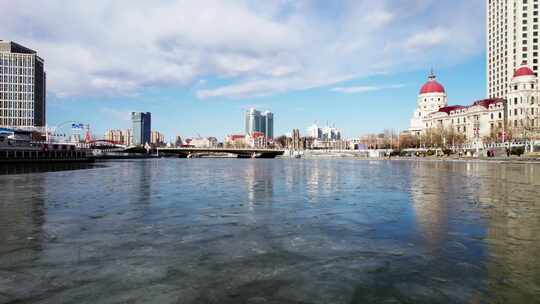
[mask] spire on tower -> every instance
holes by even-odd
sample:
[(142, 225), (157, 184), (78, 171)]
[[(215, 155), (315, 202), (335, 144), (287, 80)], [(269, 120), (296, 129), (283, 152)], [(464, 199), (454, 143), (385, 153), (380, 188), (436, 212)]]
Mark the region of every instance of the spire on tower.
[(432, 81), (436, 79), (436, 76), (434, 72), (433, 68), (431, 68), (430, 73), (428, 77), (428, 79)]

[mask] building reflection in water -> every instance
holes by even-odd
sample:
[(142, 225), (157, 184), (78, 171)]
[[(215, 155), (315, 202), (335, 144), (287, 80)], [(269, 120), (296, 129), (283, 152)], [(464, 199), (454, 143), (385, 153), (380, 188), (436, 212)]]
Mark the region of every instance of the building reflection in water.
[[(475, 266), (486, 271), (485, 280), (486, 295), (490, 303), (527, 303), (540, 294), (540, 264), (537, 259), (540, 254), (540, 186), (540, 166), (531, 164), (457, 163), (441, 162), (439, 163), (412, 163), (411, 193), (418, 231), (431, 249), (444, 248), (454, 236), (454, 231), (461, 231), (468, 246), (482, 246), (486, 254), (474, 258)], [(468, 248), (463, 253), (468, 255), (474, 249)], [(473, 231), (482, 231), (483, 236), (474, 234)], [(459, 260), (459, 256), (453, 258)]]
[(11, 266), (19, 260), (30, 260), (43, 249), (43, 243), (47, 237), (43, 227), (46, 220), (47, 207), (45, 203), (47, 183), (45, 174), (36, 174), (26, 175), (12, 175), (0, 176), (0, 188), (2, 191), (0, 202), (0, 255), (2, 255), (0, 266)]
[(288, 191), (290, 191), (306, 193), (308, 200), (313, 203), (323, 200), (328, 196), (335, 193), (339, 184), (340, 171), (336, 169), (337, 162), (333, 161), (328, 161), (312, 160), (308, 161), (300, 160), (293, 160), (287, 168), (288, 171), (286, 175), (287, 180), (286, 185)]
[(445, 240), (447, 236), (448, 226), (448, 209), (444, 201), (444, 194), (446, 191), (446, 184), (436, 173), (436, 169), (428, 167), (424, 164), (413, 164), (412, 173), (411, 193), (413, 202), (413, 206), (419, 231), (423, 236), (427, 243), (433, 246), (440, 246)]
[(274, 178), (275, 162), (267, 160), (246, 160), (248, 163), (243, 171), (244, 175), (248, 201), (250, 208), (259, 203), (271, 203), (272, 201), (274, 189)]
[(456, 164), (445, 163), (441, 162), (424, 162), (420, 163), (412, 163), (411, 174), (411, 192), (413, 204), (413, 208), (419, 233), (424, 236), (424, 240), (434, 248), (441, 246), (447, 241), (448, 233), (450, 229), (449, 224), (451, 217), (456, 216), (452, 205), (452, 201), (461, 196), (462, 200), (469, 191), (472, 185), (466, 181), (463, 176), (463, 168), (456, 168)]
[(540, 292), (540, 263), (538, 259), (540, 252), (540, 166), (529, 164), (499, 164), (501, 165), (479, 166), (477, 170), (478, 183), (477, 200), (484, 215), (488, 220), (486, 241), (489, 253), (489, 258), (487, 264), (490, 300), (494, 303), (531, 303), (531, 299), (538, 299)]
[[(129, 199), (130, 204), (137, 204), (143, 206), (149, 206), (151, 202), (152, 189), (152, 185), (154, 178), (154, 174), (158, 174), (160, 171), (157, 161), (144, 161), (140, 162), (135, 162), (131, 163), (127, 166), (122, 167), (123, 173), (124, 174), (129, 177), (129, 182), (126, 186), (126, 195)], [(136, 168), (132, 167), (136, 166)]]

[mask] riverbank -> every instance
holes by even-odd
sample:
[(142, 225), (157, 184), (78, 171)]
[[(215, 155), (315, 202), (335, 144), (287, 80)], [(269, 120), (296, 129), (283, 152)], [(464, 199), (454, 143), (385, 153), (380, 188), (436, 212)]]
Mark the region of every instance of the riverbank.
[[(403, 161), (415, 161), (438, 162), (470, 162), (493, 163), (508, 163), (531, 164), (540, 164), (540, 159), (536, 158), (516, 158), (512, 157), (508, 158), (460, 158), (438, 157), (394, 157), (390, 158), (378, 158), (378, 160)], [(364, 160), (373, 160), (367, 158)]]
[[(432, 156), (418, 157), (414, 156), (412, 157), (408, 156), (404, 157), (400, 156), (384, 157), (369, 157), (350, 154), (344, 154), (326, 154), (308, 155), (302, 156), (302, 159), (352, 159), (364, 161), (372, 161), (376, 160), (379, 161), (383, 160), (390, 161), (422, 161), (453, 162), (489, 162), (512, 163), (540, 163), (540, 157), (535, 156), (533, 157), (524, 156), (520, 157), (516, 156), (504, 157), (489, 157), (491, 158), (483, 157), (478, 158), (472, 157), (454, 157), (452, 156), (448, 157)], [(283, 157), (281, 159), (293, 159), (295, 158)]]

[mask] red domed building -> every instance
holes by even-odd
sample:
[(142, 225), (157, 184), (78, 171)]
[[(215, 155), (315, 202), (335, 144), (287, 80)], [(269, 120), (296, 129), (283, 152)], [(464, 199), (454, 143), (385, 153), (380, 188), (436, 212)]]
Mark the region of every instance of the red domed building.
[(410, 132), (415, 135), (419, 135), (425, 127), (424, 118), (431, 113), (438, 111), (439, 109), (447, 106), (447, 95), (444, 86), (438, 82), (434, 73), (433, 72), (428, 76), (428, 80), (421, 88), (417, 100), (417, 107), (411, 120)]
[[(525, 122), (527, 113), (535, 112), (540, 115), (540, 108), (534, 96), (538, 91), (536, 87), (537, 79), (534, 73), (529, 67), (523, 65), (516, 69), (511, 84), (510, 92), (508, 96), (508, 102), (501, 98), (495, 98), (476, 101), (468, 105), (448, 105), (446, 90), (442, 84), (438, 82), (432, 72), (426, 83), (421, 86), (417, 101), (417, 107), (411, 122), (409, 132), (413, 135), (420, 135), (428, 129), (440, 130), (452, 130), (456, 133), (464, 135), (467, 143), (481, 147), (486, 140), (492, 141), (502, 139), (503, 134), (507, 136), (506, 125), (518, 128), (531, 123), (540, 125), (540, 120)], [(526, 109), (533, 104), (536, 110)]]

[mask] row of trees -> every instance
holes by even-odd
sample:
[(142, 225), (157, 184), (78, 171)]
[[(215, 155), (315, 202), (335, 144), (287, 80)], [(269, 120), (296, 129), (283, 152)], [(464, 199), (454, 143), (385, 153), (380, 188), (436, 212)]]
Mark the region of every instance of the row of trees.
[(463, 145), (466, 141), (466, 137), (465, 134), (457, 132), (454, 128), (429, 128), (419, 136), (414, 136), (406, 135), (403, 142), (400, 148), (427, 147), (445, 148), (449, 148)]
[[(399, 147), (400, 149), (421, 147), (446, 148), (459, 147), (467, 142), (467, 138), (465, 134), (457, 131), (453, 128), (444, 128), (440, 127), (425, 130), (421, 135), (417, 136), (409, 134), (400, 134), (400, 140)], [(539, 130), (535, 130), (523, 127), (512, 127), (494, 126), (491, 130), (490, 134), (481, 138), (482, 142), (487, 143), (494, 143), (515, 140), (525, 140), (538, 139), (540, 138), (540, 134)]]

